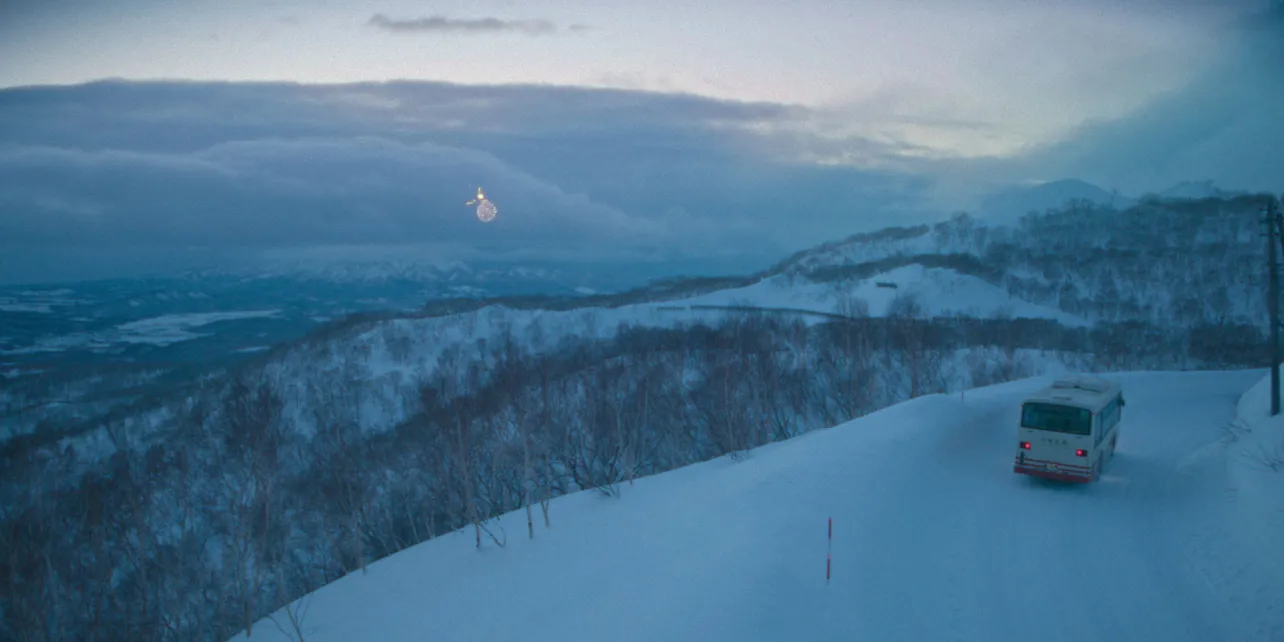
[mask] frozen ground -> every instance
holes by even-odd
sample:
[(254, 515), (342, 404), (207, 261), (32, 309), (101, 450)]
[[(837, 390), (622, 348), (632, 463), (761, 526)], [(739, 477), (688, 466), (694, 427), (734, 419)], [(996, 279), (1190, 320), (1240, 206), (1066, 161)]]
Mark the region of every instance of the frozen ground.
[[(402, 552), (323, 588), (308, 599), (304, 629), (309, 642), (366, 641), (771, 640), (1161, 641), (1223, 642), (1284, 640), (1281, 486), (1284, 473), (1251, 466), (1237, 443), (1226, 446), (1223, 427), (1240, 412), (1263, 440), (1280, 426), (1260, 417), (1261, 390), (1240, 397), (1262, 377), (1262, 371), (1223, 373), (1139, 373), (1118, 375), (1128, 400), (1118, 454), (1097, 485), (1063, 485), (1015, 475), (1011, 468), (1017, 400), (1049, 379), (1022, 381), (954, 396), (927, 396), (827, 430), (759, 449), (746, 461), (717, 460), (640, 480), (615, 499), (587, 491), (553, 501), (552, 527), (527, 540), (523, 514), (502, 518), (509, 546), (474, 549), (471, 533), (454, 533)], [(285, 639), (271, 621), (257, 624), (252, 641)], [(827, 519), (834, 522), (832, 581), (826, 582)]]
[(280, 310), (251, 310), (240, 311), (179, 314), (171, 314), (127, 323), (116, 327), (119, 334), (116, 340), (131, 343), (147, 343), (157, 345), (166, 345), (198, 338), (208, 335), (191, 332), (192, 329), (223, 321), (274, 317), (280, 314)]
[(212, 333), (197, 333), (194, 329), (220, 322), (275, 317), (280, 314), (280, 310), (248, 310), (241, 311), (171, 314), (128, 322), (103, 331), (88, 333), (72, 333), (67, 335), (44, 338), (32, 345), (20, 348), (0, 351), (0, 355), (25, 355), (74, 349), (107, 350), (120, 344), (145, 344), (157, 346), (165, 346), (210, 336)]

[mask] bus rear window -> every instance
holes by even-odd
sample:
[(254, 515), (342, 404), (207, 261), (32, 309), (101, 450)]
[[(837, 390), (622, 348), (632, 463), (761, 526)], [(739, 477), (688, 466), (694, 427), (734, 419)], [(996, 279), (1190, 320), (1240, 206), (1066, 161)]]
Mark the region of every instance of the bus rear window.
[(1078, 408), (1045, 403), (1026, 403), (1023, 408), (1021, 425), (1024, 427), (1059, 432), (1086, 435), (1091, 434), (1091, 413), (1087, 410)]

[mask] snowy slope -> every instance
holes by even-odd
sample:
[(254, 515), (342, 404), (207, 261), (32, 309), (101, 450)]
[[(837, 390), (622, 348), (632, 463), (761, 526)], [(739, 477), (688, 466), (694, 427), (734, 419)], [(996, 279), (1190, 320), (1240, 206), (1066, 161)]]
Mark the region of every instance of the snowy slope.
[[(615, 499), (587, 491), (553, 500), (551, 530), (538, 525), (535, 540), (526, 539), (524, 515), (509, 514), (490, 527), (507, 533), (508, 546), (474, 549), (471, 533), (457, 533), (408, 549), (323, 588), (308, 598), (303, 628), (308, 641), (488, 640), (880, 640), (1099, 640), (1232, 641), (1281, 639), (1277, 607), (1284, 602), (1279, 582), (1268, 581), (1251, 548), (1228, 545), (1230, 524), (1218, 523), (1223, 468), (1191, 464), (1213, 458), (1221, 424), (1235, 417), (1237, 396), (1262, 376), (1255, 372), (1118, 374), (1129, 401), (1117, 456), (1098, 485), (1068, 486), (1017, 476), (1011, 470), (1016, 402), (1047, 379), (1028, 380), (970, 392), (965, 397), (927, 396), (830, 429), (758, 449), (745, 461), (716, 460), (640, 480)], [(252, 641), (289, 639), (269, 621), (256, 625)], [(833, 577), (826, 582), (827, 519), (833, 517)], [(1211, 550), (1200, 546), (1214, 539), (1228, 544)]]
[(965, 251), (978, 252), (982, 249), (965, 243), (949, 246), (937, 246), (927, 225), (914, 228), (892, 228), (873, 233), (855, 235), (847, 239), (823, 244), (796, 254), (780, 264), (777, 269), (784, 273), (805, 273), (814, 269), (847, 264), (852, 265), (878, 261), (897, 256), (906, 256), (941, 251)]
[(1254, 623), (1259, 630), (1272, 633), (1264, 639), (1284, 640), (1284, 557), (1280, 544), (1284, 539), (1284, 414), (1270, 418), (1270, 376), (1266, 376), (1241, 397), (1238, 406), (1238, 430), (1229, 435), (1220, 473), (1225, 477), (1225, 492), (1210, 503), (1219, 509), (1216, 517), (1227, 526), (1223, 539), (1205, 539), (1205, 547), (1215, 553), (1231, 550), (1243, 552), (1239, 557), (1207, 571), (1211, 582), (1232, 588), (1231, 600), (1256, 606), (1263, 613)]
[[(1050, 307), (1036, 305), (1014, 298), (1002, 289), (976, 277), (941, 268), (927, 268), (918, 264), (911, 264), (882, 273), (853, 285), (809, 282), (792, 284), (784, 277), (772, 277), (743, 288), (730, 289), (668, 303), (666, 305), (711, 306), (728, 306), (742, 304), (757, 306), (815, 310), (840, 313), (840, 304), (849, 297), (866, 302), (870, 317), (884, 317), (898, 297), (916, 297), (926, 316), (948, 316), (957, 315), (984, 318), (1006, 315), (1018, 318), (1052, 319), (1069, 326), (1081, 327), (1091, 325), (1081, 318)], [(896, 284), (895, 288), (880, 287), (879, 283)]]
[[(1000, 312), (1011, 316), (1054, 319), (1075, 327), (1088, 323), (1062, 311), (1021, 301), (984, 281), (946, 269), (910, 265), (850, 284), (800, 282), (791, 284), (787, 276), (770, 277), (746, 287), (668, 301), (653, 301), (616, 307), (590, 307), (565, 310), (520, 309), (495, 304), (474, 312), (437, 317), (389, 320), (373, 326), (346, 340), (348, 346), (360, 346), (364, 379), (371, 383), (363, 411), (363, 426), (378, 433), (409, 417), (419, 385), (440, 371), (446, 354), (458, 349), (466, 360), (481, 360), (500, 337), (510, 333), (520, 349), (528, 354), (551, 353), (568, 335), (582, 339), (610, 339), (623, 324), (667, 329), (702, 322), (715, 323), (740, 312), (693, 308), (689, 306), (746, 306), (838, 312), (843, 301), (865, 300), (871, 317), (884, 316), (895, 296), (916, 296), (928, 316), (958, 314), (987, 317)], [(342, 354), (335, 345), (324, 344), (315, 348), (303, 347), (281, 357), (277, 378), (296, 384), (336, 368)], [(301, 406), (301, 394), (287, 401), (287, 411), (300, 426), (311, 426), (311, 413)], [(878, 282), (897, 282), (898, 289), (878, 288)], [(799, 317), (806, 323), (821, 322), (823, 318)], [(462, 377), (462, 368), (446, 368)]]

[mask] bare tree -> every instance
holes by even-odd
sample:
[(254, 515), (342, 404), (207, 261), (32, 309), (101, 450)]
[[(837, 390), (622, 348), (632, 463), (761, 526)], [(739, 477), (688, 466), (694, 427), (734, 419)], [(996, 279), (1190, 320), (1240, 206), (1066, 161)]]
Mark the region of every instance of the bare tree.
[(543, 475), (541, 483), (540, 505), (546, 529), (551, 528), (550, 505), (556, 485), (555, 480), (557, 476), (554, 467), (556, 438), (553, 422), (554, 418), (551, 401), (554, 397), (548, 375), (547, 360), (541, 360), (539, 372), (539, 392), (540, 396), (538, 429), (539, 441), (539, 451), (543, 466)]
[(45, 474), (50, 466), (30, 455), (24, 459), (12, 461), (7, 480), (18, 490), (7, 505), (0, 504), (5, 513), (2, 551), (5, 580), (0, 600), (5, 616), (0, 622), (7, 639), (26, 640), (58, 640), (63, 634), (55, 558), (57, 551), (57, 534), (62, 525), (46, 496)]
[(314, 408), (317, 431), (315, 439), (325, 475), (317, 480), (317, 487), (328, 505), (341, 513), (348, 544), (348, 555), (344, 557), (351, 560), (351, 566), (340, 557), (340, 564), (345, 572), (358, 568), (364, 574), (366, 570), (364, 535), (369, 523), (367, 514), (373, 482), (370, 467), (372, 463), (368, 444), (354, 418), (342, 416), (335, 406)]
[[(474, 400), (465, 393), (450, 400), (448, 406), (452, 420), (453, 454), (453, 467), (456, 472), (455, 483), (458, 490), (462, 495), (462, 504), (465, 520), (474, 527), (477, 548), (481, 548), (481, 516), (475, 498), (473, 427), (477, 409)], [(467, 367), (467, 379), (466, 390), (476, 390), (480, 375), (477, 364), (471, 362)]]
[(304, 631), (304, 625), (312, 598), (312, 593), (308, 594), (299, 599), (291, 600), (287, 597), (285, 588), (287, 583), (284, 577), (278, 573), (276, 584), (278, 588), (278, 600), (285, 604), (282, 608), (288, 628), (277, 619), (275, 615), (270, 618), (282, 634), (296, 642), (306, 642)]
[[(706, 379), (702, 392), (702, 413), (718, 455), (730, 454), (737, 459), (742, 457), (748, 446), (746, 437), (747, 425), (740, 387), (740, 365), (733, 350), (715, 348), (704, 352), (705, 359), (702, 366)], [(734, 334), (735, 328), (729, 328)]]
[(635, 422), (629, 420), (626, 416), (630, 409), (627, 404), (628, 391), (630, 384), (628, 375), (632, 365), (622, 356), (606, 377), (602, 398), (604, 409), (611, 426), (609, 468), (605, 471), (607, 483), (614, 484), (632, 478), (631, 466), (634, 455), (634, 430)]
[(892, 332), (898, 348), (906, 361), (910, 398), (915, 398), (923, 394), (924, 383), (930, 379), (932, 363), (927, 362), (927, 326), (922, 307), (917, 298), (911, 295), (897, 297), (888, 313), (889, 319), (892, 323)]
[[(522, 381), (527, 369), (526, 359), (521, 354), (510, 330), (504, 333), (497, 352), (497, 360), (493, 382), (493, 394), (508, 400), (512, 416), (512, 423), (521, 441), (520, 503), (525, 510), (528, 528), (528, 537), (534, 539), (534, 526), (532, 496), (536, 482), (534, 469), (532, 435), (538, 422), (536, 414), (531, 408), (533, 401), (528, 390), (524, 389)], [(503, 464), (498, 460), (502, 449), (495, 447), (496, 462), (494, 467), (497, 469)], [(505, 440), (505, 435), (498, 435), (496, 439)]]
[(227, 541), (234, 567), (235, 594), (240, 603), (247, 637), (251, 637), (259, 599), (266, 583), (272, 576), (272, 564), (279, 556), (278, 541), (280, 537), (278, 481), (281, 473), (279, 466), (285, 435), (282, 419), (283, 402), (267, 381), (239, 378), (232, 381), (223, 402), (224, 442), (231, 461), (223, 476), (230, 532)]
[(533, 496), (536, 484), (533, 451), (533, 434), (537, 429), (537, 413), (530, 407), (534, 404), (529, 393), (515, 395), (514, 407), (515, 423), (521, 439), (522, 461), (521, 491), (522, 497), (521, 502), (525, 512), (528, 529), (528, 538), (533, 539), (535, 534), (533, 512)]

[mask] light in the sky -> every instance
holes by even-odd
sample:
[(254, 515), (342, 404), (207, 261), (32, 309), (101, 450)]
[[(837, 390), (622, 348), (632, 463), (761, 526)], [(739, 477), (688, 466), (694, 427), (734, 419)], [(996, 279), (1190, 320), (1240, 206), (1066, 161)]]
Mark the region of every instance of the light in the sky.
[(476, 215), (479, 220), (483, 222), (489, 222), (495, 219), (498, 212), (498, 208), (491, 201), (486, 198), (481, 187), (478, 187), (476, 198), (466, 203), (466, 205), (476, 205)]

